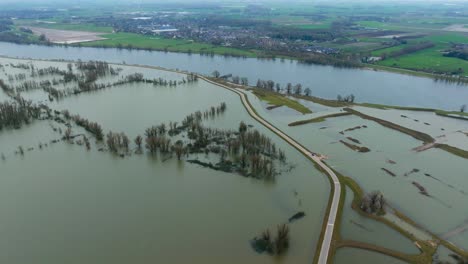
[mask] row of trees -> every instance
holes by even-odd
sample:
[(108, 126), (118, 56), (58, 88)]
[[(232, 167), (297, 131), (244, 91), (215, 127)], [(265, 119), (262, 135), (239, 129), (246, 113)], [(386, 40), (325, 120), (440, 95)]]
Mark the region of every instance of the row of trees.
[(41, 107), (34, 104), (30, 101), (25, 100), (20, 97), (16, 97), (14, 102), (8, 102), (0, 103), (0, 130), (4, 128), (14, 128), (18, 129), (25, 123), (31, 122), (31, 120), (39, 118), (41, 115)]
[[(280, 93), (300, 95), (310, 96), (312, 91), (309, 87), (303, 88), (303, 85), (299, 83), (295, 85), (288, 83), (283, 88), (280, 83), (276, 83), (271, 80), (264, 80), (258, 79), (255, 86), (256, 88), (263, 89)], [(250, 85), (248, 84), (248, 78), (236, 76), (226, 75), (224, 76), (231, 76), (231, 80), (234, 84), (238, 84), (246, 86)], [(222, 77), (219, 71), (215, 70), (211, 75), (216, 78)]]
[(275, 83), (274, 81), (270, 80), (264, 80), (258, 79), (260, 80), (257, 80), (256, 88), (265, 89), (270, 91), (274, 91), (278, 93), (285, 93), (289, 95), (292, 94), (299, 95), (303, 95), (310, 96), (311, 94), (311, 89), (307, 87), (304, 90), (303, 85), (299, 83), (294, 85), (290, 83), (287, 83), (285, 87), (282, 87), (280, 83)]
[(388, 58), (392, 58), (397, 57), (416, 52), (422, 50), (430, 48), (435, 46), (434, 43), (427, 41), (428, 42), (423, 42), (412, 45), (389, 53), (390, 54), (382, 54), (382, 57), (383, 59)]
[(352, 94), (346, 96), (338, 95), (337, 96), (337, 101), (340, 102), (354, 103), (355, 99), (355, 96)]
[(78, 115), (71, 116), (68, 110), (64, 110), (62, 113), (67, 120), (73, 120), (78, 126), (82, 127), (87, 131), (95, 136), (98, 141), (103, 141), (104, 137), (103, 131), (101, 125), (95, 122), (92, 122), (85, 118), (83, 118)]

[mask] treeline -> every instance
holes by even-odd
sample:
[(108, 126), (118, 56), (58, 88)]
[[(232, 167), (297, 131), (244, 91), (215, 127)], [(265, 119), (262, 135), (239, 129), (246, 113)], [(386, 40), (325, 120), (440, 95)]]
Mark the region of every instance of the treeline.
[(343, 96), (341, 95), (337, 95), (337, 101), (340, 102), (350, 103), (354, 103), (355, 99), (355, 98), (354, 94), (350, 94), (350, 95)]
[(66, 109), (63, 113), (64, 117), (69, 120), (73, 120), (78, 126), (82, 127), (87, 131), (95, 136), (98, 141), (102, 141), (104, 137), (103, 131), (101, 126), (98, 123), (89, 121), (88, 119), (83, 118), (78, 115), (71, 116), (69, 112)]
[[(76, 71), (74, 71), (74, 66), (69, 62), (67, 66), (68, 70), (63, 70), (56, 67), (51, 67), (39, 69), (29, 64), (10, 64), (9, 66), (29, 71), (31, 77), (42, 77), (50, 75), (58, 75), (63, 77), (59, 79), (55, 78), (51, 80), (43, 80), (41, 81), (29, 80), (15, 86), (8, 85), (0, 78), (0, 88), (9, 94), (13, 96), (14, 94), (37, 89), (41, 89), (49, 94), (50, 100), (63, 98), (72, 95), (76, 95), (85, 92), (95, 91), (115, 86), (140, 82), (153, 84), (155, 86), (176, 86), (180, 84), (192, 83), (198, 81), (198, 75), (191, 73), (187, 74), (182, 80), (167, 80), (162, 78), (152, 79), (145, 79), (142, 73), (136, 73), (130, 74), (119, 80), (112, 83), (97, 83), (100, 77), (111, 75), (112, 76), (120, 75), (121, 68), (116, 69), (105, 62), (97, 61), (93, 61), (85, 62), (79, 61), (75, 63)], [(27, 75), (23, 73), (12, 75), (8, 75), (9, 82), (25, 80)], [(77, 84), (75, 87), (58, 89), (53, 87), (63, 83), (76, 82)], [(2, 69), (5, 65), (0, 65)]]
[[(464, 84), (468, 83), (468, 78), (465, 77), (460, 75), (459, 76), (443, 75), (435, 75), (433, 78), (435, 82), (444, 82), (449, 83)], [(460, 73), (460, 71), (457, 72)], [(457, 73), (452, 73), (455, 74)]]
[(18, 129), (24, 124), (28, 124), (34, 119), (38, 119), (41, 115), (41, 107), (34, 104), (30, 101), (28, 101), (18, 96), (14, 102), (8, 102), (0, 103), (0, 130), (4, 128), (13, 128)]
[(393, 58), (397, 57), (416, 52), (422, 50), (430, 48), (435, 46), (435, 44), (431, 42), (427, 41), (428, 42), (423, 42), (406, 47), (396, 51), (391, 52), (387, 54), (382, 54), (382, 58), (384, 59), (389, 58)]
[(289, 27), (284, 27), (276, 28), (276, 27), (270, 32), (272, 32), (269, 36), (273, 38), (280, 39), (291, 40), (316, 41), (321, 42), (326, 41), (330, 41), (334, 39), (338, 36), (336, 32), (325, 30), (316, 30), (304, 29)]
[[(191, 49), (188, 49), (184, 51), (180, 50), (173, 50), (166, 47), (162, 48), (150, 47), (140, 47), (130, 44), (126, 44), (118, 43), (114, 45), (99, 44), (98, 41), (91, 46), (95, 48), (108, 49), (120, 49), (133, 50), (152, 51), (156, 51), (168, 53), (168, 52), (181, 53), (188, 53), (186, 54), (198, 53), (204, 56), (210, 56), (214, 57), (216, 55), (227, 57), (247, 58), (247, 56), (234, 53), (230, 52), (216, 53), (213, 51), (205, 51), (201, 50), (196, 52)], [(72, 46), (79, 47), (83, 46), (79, 43), (74, 44), (69, 44)], [(29, 44), (34, 44), (32, 43), (26, 43)], [(21, 43), (16, 43), (19, 44)]]
[(270, 80), (264, 80), (258, 79), (255, 87), (261, 89), (263, 89), (279, 93), (293, 94), (298, 95), (303, 95), (310, 96), (311, 94), (311, 89), (307, 87), (303, 88), (302, 84), (299, 83), (294, 85), (290, 83), (287, 83), (284, 87), (279, 83), (275, 83), (274, 81)]
[(299, 57), (299, 62), (307, 64), (329, 65), (340, 68), (358, 68), (363, 67), (359, 60), (360, 59), (353, 56), (347, 55), (328, 55), (313, 53), (315, 54), (309, 54), (305, 56)]
[(447, 57), (451, 57), (458, 58), (464, 60), (468, 60), (468, 50), (463, 49), (455, 49), (444, 53), (443, 56)]

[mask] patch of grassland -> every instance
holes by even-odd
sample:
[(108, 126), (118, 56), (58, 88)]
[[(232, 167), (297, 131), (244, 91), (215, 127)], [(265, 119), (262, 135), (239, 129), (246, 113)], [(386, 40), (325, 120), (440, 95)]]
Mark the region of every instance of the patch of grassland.
[(445, 144), (435, 144), (435, 147), (438, 148), (442, 149), (448, 152), (463, 158), (468, 159), (468, 151), (461, 149)]
[(453, 118), (457, 119), (464, 120), (468, 121), (468, 113), (464, 112), (447, 111), (439, 110), (435, 110), (435, 112), (437, 115), (446, 117)]
[(457, 72), (460, 68), (464, 72), (468, 71), (468, 62), (457, 58), (447, 57), (442, 56), (440, 51), (440, 47), (435, 47), (423, 50), (410, 54), (395, 58), (387, 59), (379, 62), (377, 64), (392, 67), (397, 67), (414, 70), (420, 70), (432, 72), (432, 71), (441, 72)]
[(351, 104), (352, 103), (343, 102), (335, 100), (326, 99), (313, 96), (297, 95), (292, 95), (293, 97), (301, 99), (306, 100), (319, 104), (330, 107), (341, 107), (350, 106)]
[(297, 126), (306, 124), (311, 123), (317, 123), (325, 121), (328, 118), (338, 117), (342, 116), (351, 115), (351, 113), (347, 112), (344, 112), (340, 113), (336, 113), (322, 116), (310, 119), (297, 121), (288, 124), (288, 126)]
[(283, 105), (295, 110), (303, 114), (313, 113), (312, 112), (309, 108), (308, 108), (296, 101), (288, 98), (287, 97), (277, 93), (269, 91), (267, 91), (259, 89), (252, 89), (254, 95), (258, 97), (262, 100), (267, 102), (272, 105)]
[(212, 53), (223, 55), (230, 55), (251, 57), (255, 57), (257, 54), (253, 51), (217, 46), (204, 43), (200, 43), (189, 40), (171, 39), (161, 37), (140, 35), (141, 34), (127, 33), (121, 33), (107, 34), (101, 36), (107, 39), (105, 40), (95, 41), (80, 44), (83, 46), (108, 47), (116, 48), (120, 47), (129, 48), (127, 47), (143, 49), (164, 51), (194, 53)]
[(416, 111), (431, 112), (438, 111), (438, 110), (430, 108), (411, 107), (397, 106), (385, 105), (381, 104), (365, 103), (359, 103), (355, 105), (357, 105), (366, 107), (370, 108), (374, 108), (383, 110), (390, 109), (405, 110), (412, 111)]
[[(460, 68), (465, 74), (468, 70), (468, 61), (457, 58), (443, 56), (442, 51), (449, 48), (451, 43), (464, 43), (468, 42), (468, 37), (459, 33), (453, 33), (443, 34), (437, 33), (439, 34), (432, 34), (422, 37), (423, 38), (411, 39), (407, 42), (410, 44), (425, 41), (430, 41), (436, 45), (434, 47), (422, 50), (395, 58), (389, 58), (377, 63), (379, 65), (416, 70), (420, 70), (430, 72), (457, 72)], [(378, 56), (385, 52), (389, 53), (392, 51), (399, 50), (407, 45), (401, 45), (394, 47), (373, 51), (373, 55)]]

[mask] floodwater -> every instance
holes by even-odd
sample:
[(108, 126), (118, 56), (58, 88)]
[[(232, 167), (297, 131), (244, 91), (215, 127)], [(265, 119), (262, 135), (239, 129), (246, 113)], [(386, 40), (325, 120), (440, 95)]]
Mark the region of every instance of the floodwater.
[[(52, 128), (66, 128), (52, 121), (36, 121), (18, 130), (0, 130), (0, 151), (7, 159), (0, 162), (0, 209), (2, 213), (0, 244), (3, 252), (0, 256), (0, 263), (142, 263), (146, 262), (171, 263), (309, 263), (314, 256), (330, 191), (328, 179), (314, 168), (313, 164), (274, 134), (259, 125), (246, 112), (237, 95), (229, 91), (200, 80), (197, 84), (179, 85), (175, 87), (154, 87), (146, 84), (121, 86), (69, 97), (48, 103), (53, 110), (69, 109), (72, 114), (78, 114), (102, 125), (106, 134), (110, 130), (124, 132), (132, 138), (138, 134), (143, 134), (147, 127), (169, 121), (179, 121), (190, 113), (226, 102), (228, 111), (215, 119), (205, 122), (206, 126), (227, 129), (237, 129), (240, 121), (244, 121), (273, 139), (279, 148), (285, 150), (287, 158), (295, 167), (290, 171), (285, 171), (272, 183), (212, 170), (173, 159), (134, 154), (123, 159), (106, 152), (98, 152), (94, 144), (89, 152), (82, 146), (61, 142), (53, 144), (49, 142), (62, 136)], [(267, 228), (273, 230), (298, 211), (305, 211), (306, 217), (291, 224), (291, 246), (286, 255), (280, 258), (254, 252), (248, 241)], [(15, 153), (20, 145), (26, 150), (24, 156)], [(154, 77), (171, 73), (152, 70)], [(73, 127), (74, 131), (83, 132), (80, 128)], [(49, 143), (40, 148), (38, 143)], [(67, 64), (56, 64), (62, 68)]]
[[(468, 179), (466, 175), (468, 164), (465, 159), (454, 155), (440, 149), (431, 149), (418, 153), (411, 150), (415, 147), (420, 146), (421, 142), (405, 134), (384, 127), (372, 121), (362, 119), (356, 116), (349, 116), (330, 118), (323, 122), (307, 124), (302, 126), (288, 127), (288, 123), (299, 119), (300, 114), (293, 115), (289, 112), (271, 111), (265, 109), (265, 104), (257, 98), (250, 94), (248, 99), (261, 115), (312, 151), (329, 156), (327, 163), (344, 175), (352, 178), (367, 192), (378, 190), (383, 192), (384, 196), (391, 206), (400, 211), (412, 219), (423, 228), (441, 236), (466, 223), (468, 216)], [(367, 147), (372, 151), (366, 153), (357, 153), (338, 141), (343, 140), (354, 145), (356, 144), (345, 137), (351, 137), (360, 141), (361, 145)], [(463, 249), (468, 249), (468, 237), (465, 233), (447, 239)], [(420, 194), (418, 188), (412, 183), (417, 182), (427, 189), (430, 197)], [(368, 126), (356, 130), (345, 132), (343, 136), (338, 132), (357, 126)], [(436, 127), (439, 116), (432, 119), (424, 119)], [(382, 168), (387, 169), (394, 173), (394, 177), (385, 172)], [(379, 237), (380, 242), (384, 244), (387, 237)], [(449, 117), (448, 123), (453, 122)], [(412, 172), (415, 168), (418, 172)]]
[(383, 119), (399, 125), (405, 127), (428, 134), (435, 139), (439, 143), (451, 145), (468, 151), (468, 136), (463, 133), (468, 133), (468, 121), (458, 119), (439, 116), (432, 112), (410, 111), (405, 111), (392, 109), (386, 110), (362, 107), (354, 107), (356, 110), (368, 115)]
[(334, 264), (359, 264), (363, 263), (384, 264), (402, 264), (406, 262), (400, 260), (389, 256), (365, 250), (352, 248), (342, 248), (337, 251), (334, 260)]
[(360, 215), (351, 208), (351, 206), (354, 194), (350, 188), (346, 186), (346, 195), (341, 224), (341, 238), (348, 240), (353, 240), (368, 243), (368, 244), (380, 246), (397, 251), (409, 254), (417, 254), (421, 251), (408, 239), (395, 230), (382, 223)]
[[(240, 263), (308, 263), (313, 257), (329, 192), (329, 181), (311, 165), (309, 161), (273, 134), (257, 124), (245, 111), (237, 95), (205, 82), (175, 87), (155, 87), (145, 84), (120, 86), (49, 102), (45, 93), (38, 91), (23, 93), (24, 98), (46, 102), (55, 110), (67, 109), (102, 125), (105, 131), (124, 132), (132, 138), (150, 126), (170, 121), (179, 121), (188, 114), (226, 101), (229, 110), (220, 118), (206, 122), (209, 126), (236, 129), (240, 121), (245, 121), (274, 139), (278, 146), (286, 150), (288, 158), (297, 166), (291, 172), (282, 174), (273, 185), (172, 160), (163, 162), (143, 155), (122, 159), (103, 153), (61, 143), (39, 150), (37, 144), (58, 137), (47, 121), (34, 123), (19, 130), (0, 131), (0, 153), (4, 153), (8, 160), (0, 162), (2, 174), (0, 207), (6, 215), (1, 229), (5, 230), (0, 242), (10, 253), (3, 256), (10, 264), (44, 260), (48, 263), (92, 263), (98, 259), (100, 263), (126, 263), (151, 259), (173, 263)], [(302, 115), (283, 106), (272, 111), (264, 110), (265, 104), (250, 95), (250, 101), (261, 115), (313, 151), (328, 155), (328, 162), (333, 168), (357, 181), (365, 191), (381, 190), (389, 203), (427, 229), (442, 235), (460, 226), (467, 220), (468, 185), (466, 160), (436, 149), (414, 154), (410, 149), (420, 145), (419, 141), (370, 121), (350, 116), (330, 119), (324, 122), (289, 128), (287, 123), (314, 115)], [(248, 77), (252, 82), (258, 78), (287, 82), (301, 82), (312, 87), (313, 95), (330, 98), (340, 94), (354, 93), (360, 101), (390, 104), (451, 109), (464, 103), (468, 97), (466, 86), (434, 82), (430, 79), (379, 72), (304, 65), (295, 62), (215, 57), (157, 52), (30, 46), (0, 43), (2, 55), (55, 59), (90, 59), (153, 65), (190, 70), (208, 74), (215, 69)], [(299, 210), (306, 212), (307, 217), (291, 225), (292, 235), (291, 248), (286, 256), (278, 259), (254, 253), (247, 242), (266, 228), (273, 228)], [(336, 260), (356, 261), (367, 257), (378, 263), (392, 263), (393, 258), (358, 249), (339, 249)], [(385, 236), (376, 237), (363, 235), (361, 240), (412, 252), (415, 246), (400, 241), (405, 240), (388, 229)], [(337, 141), (347, 136), (355, 138), (371, 149), (371, 153), (357, 154)], [(181, 75), (169, 72), (137, 68), (149, 78), (178, 79)], [(468, 237), (464, 232), (448, 240), (468, 249)], [(13, 154), (19, 145), (36, 147), (23, 157)], [(303, 103), (314, 111), (333, 112), (338, 110), (310, 103)], [(428, 188), (431, 198), (419, 194), (413, 180)], [(340, 135), (338, 132), (358, 125), (368, 127)], [(122, 76), (132, 72), (134, 68), (118, 65), (123, 69)], [(356, 231), (350, 227), (343, 231), (354, 239)], [(383, 166), (398, 175), (394, 178), (382, 171)], [(414, 167), (420, 171), (406, 176)], [(437, 120), (427, 119), (435, 127)], [(75, 256), (90, 256), (81, 260)], [(37, 62), (46, 65), (56, 62)], [(440, 220), (440, 215), (451, 216)]]
[(463, 104), (467, 104), (468, 92), (467, 86), (433, 81), (432, 79), (386, 72), (379, 72), (370, 70), (348, 69), (340, 69), (329, 66), (309, 65), (287, 60), (267, 60), (226, 57), (222, 56), (203, 56), (195, 54), (172, 53), (129, 50), (89, 48), (28, 45), (19, 45), (10, 43), (0, 42), (0, 55), (25, 58), (81, 60), (100, 60), (117, 63), (125, 62), (129, 64), (151, 65), (174, 69), (186, 70), (210, 75), (215, 69), (224, 74), (232, 74), (248, 78), (251, 84), (255, 84), (257, 79), (272, 80), (284, 85), (289, 82), (293, 83), (302, 83), (304, 87), (311, 87), (313, 95), (325, 98), (335, 99), (338, 94), (345, 95), (354, 94), (359, 102), (368, 102), (395, 105), (437, 108), (449, 110), (454, 110)]

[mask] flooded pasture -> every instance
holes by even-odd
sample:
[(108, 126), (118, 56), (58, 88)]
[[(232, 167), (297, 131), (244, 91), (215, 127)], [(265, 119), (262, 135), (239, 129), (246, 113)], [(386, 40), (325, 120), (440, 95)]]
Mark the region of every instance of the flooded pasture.
[[(107, 151), (97, 151), (100, 145), (93, 142), (90, 150), (61, 140), (66, 126), (53, 120), (36, 120), (18, 129), (3, 129), (0, 133), (0, 153), (5, 154), (5, 160), (0, 161), (2, 198), (0, 204), (4, 217), (0, 224), (3, 234), (0, 243), (7, 253), (0, 256), (0, 262), (18, 263), (41, 261), (49, 263), (96, 263), (123, 263), (152, 260), (174, 263), (273, 263), (308, 263), (313, 257), (329, 195), (329, 184), (326, 176), (317, 171), (308, 160), (274, 134), (256, 123), (246, 112), (237, 95), (220, 87), (199, 80), (197, 83), (181, 84), (176, 87), (157, 87), (147, 84), (128, 84), (51, 100), (46, 96), (41, 98), (30, 95), (31, 100), (47, 104), (54, 111), (68, 110), (102, 125), (105, 133), (112, 130), (125, 132), (132, 139), (139, 134), (143, 135), (147, 127), (170, 121), (181, 121), (188, 114), (224, 102), (228, 105), (225, 113), (204, 122), (207, 127), (237, 130), (241, 120), (271, 138), (285, 153), (292, 166), (270, 182), (215, 170), (160, 155), (139, 154), (133, 153), (122, 158)], [(290, 224), (292, 246), (283, 257), (255, 253), (248, 242), (267, 228), (274, 229), (298, 211), (303, 211), (307, 216)], [(184, 75), (152, 69), (132, 69), (150, 78), (162, 77), (181, 80)], [(71, 130), (81, 133), (88, 133), (74, 124)], [(66, 63), (51, 63), (58, 67), (66, 67)], [(24, 154), (18, 154), (19, 145), (24, 149)], [(28, 97), (29, 90), (20, 94)]]

